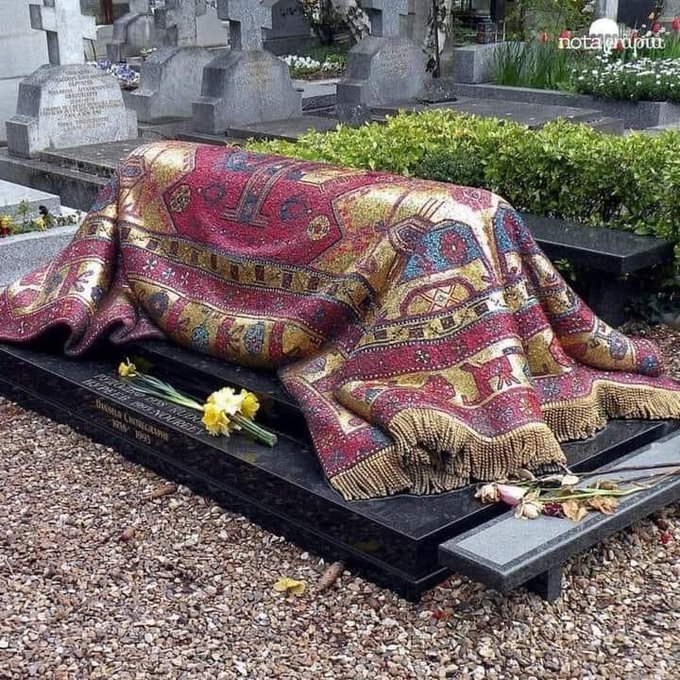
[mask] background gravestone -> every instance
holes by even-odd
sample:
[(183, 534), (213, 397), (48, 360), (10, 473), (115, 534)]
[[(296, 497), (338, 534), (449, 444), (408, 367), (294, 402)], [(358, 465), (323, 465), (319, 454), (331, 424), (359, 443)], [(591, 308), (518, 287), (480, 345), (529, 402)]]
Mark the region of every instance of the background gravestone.
[(424, 94), (429, 77), (426, 71), (426, 58), (422, 50), (407, 38), (400, 37), (402, 17), (408, 10), (408, 0), (364, 0), (362, 7), (369, 15), (371, 23), (371, 35), (364, 38), (349, 52), (346, 77), (338, 83), (337, 92), (336, 114), (340, 120), (356, 124), (371, 118), (371, 107), (386, 106), (414, 99)]
[(174, 117), (190, 118), (192, 113), (192, 103), (201, 93), (201, 76), (204, 66), (214, 58), (215, 54), (207, 49), (198, 47), (162, 47), (145, 60), (141, 68), (140, 87), (136, 90), (124, 93), (124, 100), (129, 107), (135, 110), (139, 121), (151, 123)]
[(274, 0), (218, 0), (218, 17), (229, 20), (230, 44), (231, 50), (218, 56), (205, 66), (203, 73), (201, 95), (193, 104), (193, 126), (196, 131), (211, 134), (221, 134), (231, 127), (238, 127), (256, 123), (302, 117), (302, 95), (293, 88), (287, 64), (262, 48), (263, 42), (262, 28), (272, 28), (271, 10)]
[(126, 110), (117, 79), (83, 63), (83, 37), (94, 33), (94, 19), (82, 17), (78, 0), (45, 0), (51, 4), (30, 5), (31, 26), (47, 32), (49, 63), (40, 67), (20, 83), (16, 114), (6, 123), (8, 150), (14, 156), (31, 157), (48, 148), (60, 148), (127, 139), (137, 136), (137, 123), (135, 113)]
[(264, 49), (278, 55), (291, 54), (299, 54), (301, 50), (313, 44), (314, 40), (311, 34), (310, 26), (303, 14), (301, 0), (280, 0), (272, 6), (272, 29), (265, 31)]
[(175, 44), (177, 37), (177, 31), (175, 27), (168, 29), (158, 25), (150, 4), (150, 0), (130, 0), (130, 11), (114, 22), (112, 40), (106, 47), (108, 59), (114, 62), (123, 61), (129, 57), (139, 55), (141, 51)]

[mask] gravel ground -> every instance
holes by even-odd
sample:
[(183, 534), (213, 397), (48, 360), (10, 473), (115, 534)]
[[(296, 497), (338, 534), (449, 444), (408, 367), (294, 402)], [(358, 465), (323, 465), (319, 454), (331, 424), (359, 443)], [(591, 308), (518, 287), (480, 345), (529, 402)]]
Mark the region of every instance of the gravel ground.
[[(314, 590), (326, 565), (276, 536), (182, 487), (164, 496), (165, 480), (65, 427), (0, 400), (0, 678), (369, 678), (502, 678), (653, 679), (680, 678), (680, 506), (668, 508), (568, 563), (562, 599), (551, 606), (522, 589), (505, 598), (465, 578), (453, 576), (414, 605), (346, 571), (327, 592)], [(649, 334), (661, 343), (675, 376), (680, 378), (680, 334), (660, 327)], [(309, 588), (299, 597), (277, 593), (272, 586), (282, 575), (307, 582)]]

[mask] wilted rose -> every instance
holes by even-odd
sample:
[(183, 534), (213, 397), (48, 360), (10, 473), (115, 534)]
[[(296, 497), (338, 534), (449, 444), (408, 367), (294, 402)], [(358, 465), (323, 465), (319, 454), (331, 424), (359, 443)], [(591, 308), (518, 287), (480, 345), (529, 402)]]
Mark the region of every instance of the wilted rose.
[(495, 503), (501, 500), (501, 496), (495, 483), (490, 483), (480, 487), (475, 494), (475, 498), (479, 498), (482, 503)]
[(516, 486), (498, 484), (496, 487), (502, 501), (508, 505), (515, 506), (520, 502), (526, 493), (526, 489)]
[(536, 501), (526, 501), (519, 504), (515, 513), (515, 516), (519, 518), (532, 519), (538, 518), (543, 513), (543, 504)]

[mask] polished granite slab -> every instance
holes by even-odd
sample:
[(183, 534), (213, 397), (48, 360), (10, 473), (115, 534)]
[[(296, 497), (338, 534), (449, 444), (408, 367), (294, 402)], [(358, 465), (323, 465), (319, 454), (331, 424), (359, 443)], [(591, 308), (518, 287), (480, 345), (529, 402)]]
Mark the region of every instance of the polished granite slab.
[(653, 237), (639, 235), (619, 230), (599, 229), (564, 220), (523, 213), (522, 216), (534, 237), (546, 254), (552, 259), (571, 258), (575, 266), (582, 268), (618, 275), (631, 273), (671, 261), (673, 256), (673, 243)]
[[(261, 525), (329, 559), (341, 559), (373, 580), (413, 599), (451, 572), (439, 564), (438, 545), (497, 516), (500, 510), (476, 502), (472, 486), (429, 498), (403, 494), (387, 499), (347, 502), (324, 480), (300, 412), (280, 384), (268, 373), (245, 369), (163, 343), (147, 343), (108, 353), (108, 357), (77, 361), (23, 347), (0, 345), (0, 392), (27, 406), (68, 424), (162, 474), (216, 499), (222, 505), (244, 514)], [(201, 397), (224, 384), (241, 385), (258, 393), (263, 403), (261, 422), (280, 433), (279, 443), (273, 450), (240, 436), (216, 439), (205, 434), (196, 413), (137, 393), (116, 378), (115, 365), (124, 356), (142, 356), (153, 363), (156, 374)], [(564, 446), (569, 460), (575, 469), (591, 469), (665, 435), (670, 425), (663, 422), (615, 421), (594, 438)]]
[[(555, 599), (561, 591), (561, 578), (557, 581), (558, 571), (563, 563), (573, 555), (586, 550), (621, 529), (657, 510), (680, 499), (680, 477), (670, 474), (651, 487), (620, 499), (620, 506), (613, 515), (591, 512), (578, 524), (566, 519), (542, 516), (533, 521), (521, 521), (514, 518), (512, 511), (473, 530), (447, 541), (440, 546), (440, 561), (455, 570), (469, 575), (506, 594), (521, 584), (552, 570), (548, 599)], [(623, 481), (637, 478), (640, 472), (626, 468), (666, 465), (659, 473), (670, 473), (680, 467), (680, 434), (677, 430), (601, 468), (602, 472), (587, 479), (581, 486), (604, 480)]]

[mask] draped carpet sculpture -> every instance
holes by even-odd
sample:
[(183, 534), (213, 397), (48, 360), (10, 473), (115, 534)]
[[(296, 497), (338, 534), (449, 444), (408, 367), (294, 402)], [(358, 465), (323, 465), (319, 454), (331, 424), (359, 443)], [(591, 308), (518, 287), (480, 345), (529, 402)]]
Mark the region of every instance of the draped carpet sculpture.
[(8, 288), (0, 298), (0, 341), (23, 342), (57, 330), (68, 354), (80, 355), (105, 337), (115, 343), (158, 337), (241, 364), (274, 368), (305, 414), (323, 470), (335, 488), (350, 500), (402, 492), (431, 493), (501, 476), (523, 467), (536, 468), (565, 461), (559, 442), (593, 435), (611, 417), (680, 418), (680, 385), (661, 376), (663, 369), (657, 349), (647, 341), (627, 338), (594, 316), (540, 251), (517, 213), (499, 197), (484, 191), (211, 146), (166, 142), (141, 147), (123, 163), (114, 181), (104, 188), (73, 242), (55, 261)]

